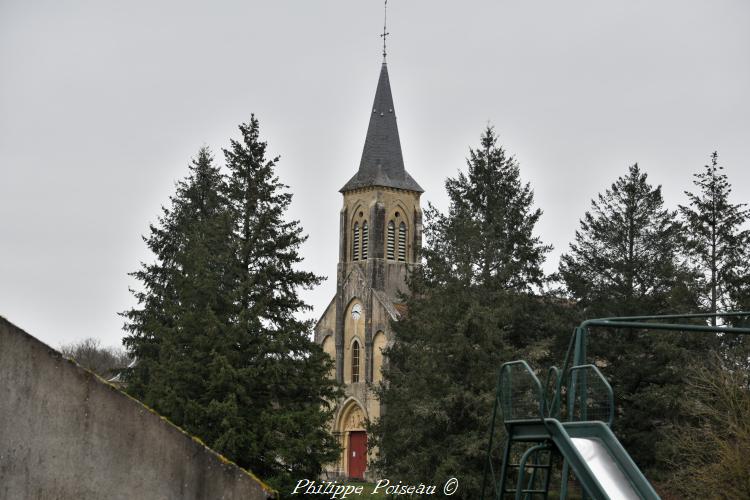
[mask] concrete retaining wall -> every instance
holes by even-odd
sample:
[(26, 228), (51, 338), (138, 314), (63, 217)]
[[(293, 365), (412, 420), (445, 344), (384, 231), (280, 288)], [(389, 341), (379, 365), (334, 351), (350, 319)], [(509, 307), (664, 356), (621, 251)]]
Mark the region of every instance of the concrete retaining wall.
[(0, 499), (49, 500), (123, 499), (154, 500), (267, 499), (273, 492), (254, 476), (226, 460), (154, 412), (0, 317)]

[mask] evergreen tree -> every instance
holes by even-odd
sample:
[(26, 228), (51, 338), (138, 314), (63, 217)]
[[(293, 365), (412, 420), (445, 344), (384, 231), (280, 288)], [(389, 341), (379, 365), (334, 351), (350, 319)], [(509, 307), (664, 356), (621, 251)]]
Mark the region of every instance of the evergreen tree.
[(521, 183), (518, 163), (499, 146), (493, 129), (488, 127), (481, 138), (481, 148), (469, 151), (468, 172), (445, 182), (451, 205), (446, 215), (430, 205), (425, 214), (425, 247), (422, 253), (423, 263), (409, 278), (410, 295), (405, 298), (407, 315), (393, 325), (397, 341), (386, 353), (388, 360), (384, 372), (384, 382), (376, 389), (385, 412), (371, 429), (380, 456), (376, 465), (386, 476), (417, 484), (421, 482), (439, 484), (454, 476), (460, 479), (459, 497), (478, 498), (484, 463), (497, 371), (501, 363), (518, 357), (520, 348), (529, 348), (543, 327), (542, 298), (533, 294), (545, 281), (541, 266), (550, 247), (542, 244), (532, 231), (542, 212), (533, 208), (533, 193), (529, 185)]
[(283, 220), (292, 197), (274, 174), (277, 158), (266, 159), (266, 143), (259, 140), (259, 124), (254, 115), (249, 123), (239, 126), (243, 138), (224, 151), (229, 174), (224, 178), (206, 150), (201, 151), (191, 167), (191, 175), (177, 186), (177, 192), (146, 240), (157, 261), (132, 274), (143, 283), (143, 290), (135, 293), (140, 306), (124, 313), (127, 319), (125, 344), (139, 362), (126, 373), (128, 391), (232, 460), (249, 469), (283, 492), (287, 490), (296, 478), (317, 476), (325, 463), (337, 458), (338, 447), (327, 426), (338, 389), (328, 377), (331, 361), (310, 339), (311, 322), (298, 319), (298, 314), (310, 309), (298, 296), (299, 289), (316, 285), (322, 278), (297, 268), (302, 260), (298, 249), (305, 239), (298, 222)]
[[(731, 310), (737, 308), (750, 277), (743, 268), (749, 259), (750, 231), (744, 228), (750, 216), (750, 210), (745, 209), (746, 204), (732, 204), (729, 200), (731, 186), (722, 166), (718, 165), (718, 155), (715, 151), (711, 156), (711, 164), (704, 166), (703, 172), (694, 174), (694, 184), (699, 190), (697, 194), (685, 191), (690, 205), (680, 205), (679, 209), (686, 228), (684, 242), (684, 249), (690, 263), (699, 275), (701, 305), (706, 311)], [(717, 324), (714, 317), (713, 324)]]
[[(660, 186), (652, 187), (647, 181), (647, 176), (636, 164), (592, 202), (592, 209), (585, 214), (568, 253), (561, 257), (560, 275), (586, 318), (658, 314), (693, 310), (696, 306), (692, 275), (680, 265), (678, 257), (680, 226), (674, 222), (676, 214), (664, 208)], [(707, 337), (625, 330), (595, 330), (590, 337), (589, 355), (596, 359), (613, 386), (618, 412), (614, 428), (640, 466), (653, 467), (661, 429), (680, 414), (679, 403), (684, 383), (681, 367), (700, 352)]]
[(682, 269), (678, 266), (677, 255), (680, 227), (674, 223), (676, 214), (664, 208), (660, 186), (652, 187), (647, 181), (647, 175), (635, 164), (607, 190), (592, 201), (591, 211), (586, 212), (568, 252), (561, 257), (560, 274), (569, 291), (589, 317), (644, 314), (657, 314), (671, 309), (675, 292), (680, 291)]
[(142, 264), (140, 270), (130, 274), (142, 283), (142, 289), (133, 292), (140, 306), (123, 313), (127, 320), (125, 327), (129, 333), (123, 341), (129, 353), (137, 359), (136, 365), (124, 373), (128, 391), (190, 431), (199, 435), (202, 425), (199, 403), (208, 371), (211, 346), (225, 331), (222, 319), (228, 315), (232, 306), (228, 300), (226, 284), (232, 255), (226, 243), (231, 229), (221, 190), (223, 179), (208, 149), (202, 148), (190, 167), (190, 173), (185, 180), (178, 182), (175, 196), (171, 197), (171, 207), (165, 207), (157, 225), (150, 225), (150, 234), (144, 240), (157, 259), (154, 264)]
[[(224, 190), (233, 226), (232, 246), (235, 258), (232, 275), (232, 300), (236, 307), (230, 324), (226, 355), (214, 357), (209, 388), (218, 394), (213, 407), (216, 426), (226, 426), (226, 431), (217, 437), (217, 445), (284, 491), (290, 491), (292, 482), (300, 478), (314, 478), (320, 474), (323, 464), (338, 459), (339, 446), (327, 428), (333, 409), (331, 402), (339, 395), (335, 382), (328, 378), (333, 361), (311, 339), (312, 320), (299, 319), (298, 314), (311, 308), (298, 296), (298, 290), (319, 284), (323, 278), (297, 268), (302, 259), (298, 250), (306, 238), (298, 221), (284, 221), (284, 215), (291, 201), (291, 195), (275, 174), (276, 158), (266, 159), (266, 143), (259, 140), (259, 121), (253, 116), (248, 124), (241, 125), (242, 141), (232, 140), (230, 149), (224, 150), (229, 176)], [(241, 393), (226, 390), (241, 383)]]
[(513, 157), (508, 156), (502, 147), (498, 146), (494, 129), (488, 126), (481, 138), (481, 147), (470, 151), (467, 175), (460, 171), (457, 179), (446, 179), (446, 190), (451, 202), (447, 216), (431, 208), (434, 223), (427, 236), (433, 244), (426, 249), (425, 256), (433, 263), (439, 256), (444, 266), (451, 268), (450, 273), (465, 281), (507, 291), (525, 292), (541, 287), (545, 280), (541, 266), (551, 247), (543, 245), (538, 237), (533, 235), (533, 229), (542, 213), (540, 209), (533, 209), (533, 193), (529, 184), (521, 184), (519, 166)]

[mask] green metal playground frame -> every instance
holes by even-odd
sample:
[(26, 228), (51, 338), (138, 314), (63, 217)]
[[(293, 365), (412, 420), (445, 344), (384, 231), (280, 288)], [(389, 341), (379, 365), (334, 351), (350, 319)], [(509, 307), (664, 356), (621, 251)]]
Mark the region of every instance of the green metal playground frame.
[[(583, 489), (584, 497), (597, 499), (624, 498), (659, 499), (658, 495), (610, 430), (614, 417), (614, 396), (611, 386), (596, 366), (587, 362), (587, 340), (592, 328), (606, 328), (657, 331), (739, 334), (750, 335), (750, 327), (683, 323), (686, 321), (707, 321), (713, 318), (750, 320), (750, 311), (733, 312), (615, 317), (585, 320), (573, 331), (562, 368), (550, 367), (544, 387), (529, 365), (523, 360), (506, 362), (500, 367), (490, 426), (489, 441), (482, 485), (482, 498), (501, 500), (511, 494), (515, 499), (548, 498), (553, 460), (562, 457), (562, 479), (559, 499), (567, 499), (569, 474), (571, 469)], [(493, 441), (498, 420), (500, 407), (506, 432), (505, 445), (499, 469), (493, 463)], [(512, 446), (519, 443), (527, 447), (517, 463), (510, 463)], [(508, 487), (510, 470), (518, 470), (515, 487)], [(597, 390), (596, 399), (592, 397), (592, 386)], [(600, 407), (589, 408), (595, 400)], [(493, 494), (487, 494), (488, 487)]]

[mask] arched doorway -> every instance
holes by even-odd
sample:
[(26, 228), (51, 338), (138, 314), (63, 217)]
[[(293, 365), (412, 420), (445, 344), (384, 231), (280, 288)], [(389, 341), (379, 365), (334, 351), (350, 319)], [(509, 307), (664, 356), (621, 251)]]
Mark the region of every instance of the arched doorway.
[(359, 403), (353, 399), (349, 399), (345, 404), (340, 414), (338, 429), (342, 437), (343, 457), (343, 465), (346, 476), (351, 478), (364, 479), (364, 475), (367, 468), (367, 434), (365, 428), (365, 415), (363, 410)]

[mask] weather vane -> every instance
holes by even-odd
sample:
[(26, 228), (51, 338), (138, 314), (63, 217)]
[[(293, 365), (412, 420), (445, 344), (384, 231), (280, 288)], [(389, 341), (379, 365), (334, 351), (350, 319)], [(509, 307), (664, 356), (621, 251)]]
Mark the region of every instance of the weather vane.
[(389, 34), (387, 31), (387, 0), (385, 0), (384, 3), (384, 25), (383, 32), (380, 36), (383, 38), (383, 56), (384, 62), (387, 54), (386, 49), (386, 41), (387, 37)]

